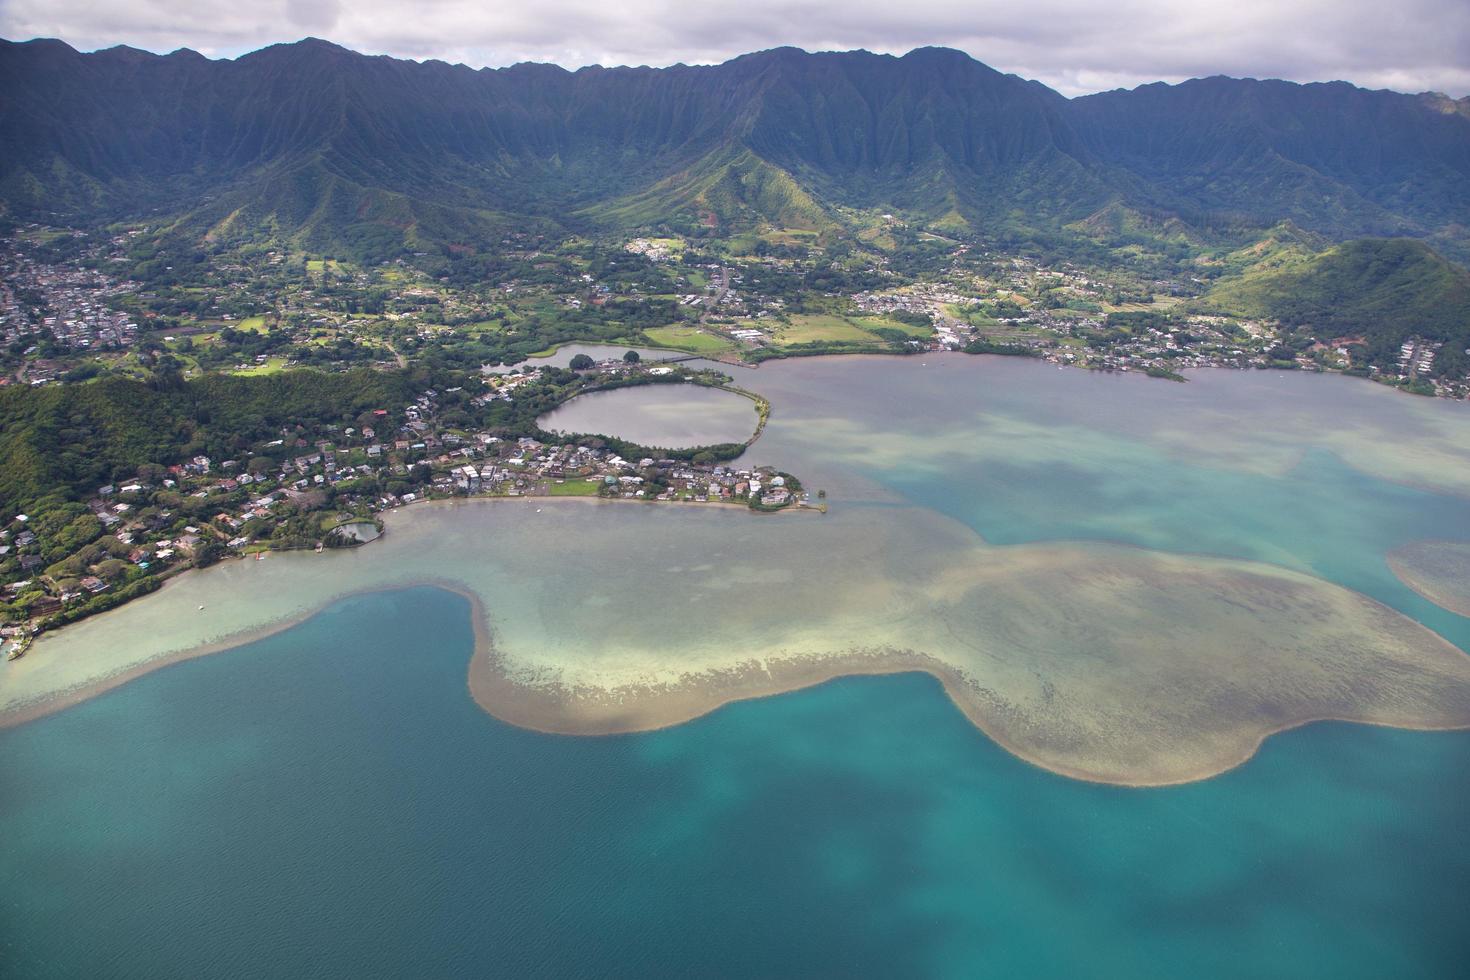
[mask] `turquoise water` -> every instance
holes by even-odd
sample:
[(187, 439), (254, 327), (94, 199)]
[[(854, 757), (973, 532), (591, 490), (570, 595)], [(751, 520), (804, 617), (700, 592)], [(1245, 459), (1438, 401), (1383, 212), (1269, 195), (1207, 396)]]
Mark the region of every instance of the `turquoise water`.
[(423, 588), (343, 601), (304, 625), (231, 653), (175, 665), (60, 714), (0, 734), (0, 963), (9, 977), (874, 975), (879, 976), (1461, 976), (1466, 963), (1470, 734), (1423, 734), (1327, 723), (1273, 738), (1250, 764), (1202, 784), (1142, 791), (1070, 781), (1028, 766), (999, 749), (965, 721), (926, 675), (846, 679), (795, 694), (730, 706), (684, 727), (638, 736), (575, 739), (534, 734), (500, 724), (471, 702), (463, 678), (472, 639), (464, 599)]
[[(1203, 783), (1146, 791), (1072, 781), (1019, 761), (983, 736), (925, 675), (847, 679), (781, 697), (735, 704), (675, 729), (634, 736), (565, 739), (512, 728), (487, 715), (468, 695), (469, 605), (450, 592), (418, 587), (345, 599), (294, 629), (224, 654), (174, 665), (58, 714), (0, 732), (0, 976), (1020, 976), (1459, 977), (1470, 954), (1470, 732), (1421, 733), (1322, 723), (1271, 737), (1247, 764)], [(994, 546), (1082, 539), (1280, 564), (1369, 594), (1470, 650), (1470, 620), (1435, 607), (1394, 578), (1383, 556), (1412, 540), (1470, 541), (1470, 410), (1337, 379), (1208, 371), (1186, 386), (1057, 371), (1012, 360), (822, 359), (763, 367), (740, 380), (771, 398), (775, 411), (752, 461), (789, 467), (829, 494), (834, 513), (709, 529), (686, 514), (632, 508), (520, 514), (513, 526), (463, 520), (484, 539), (469, 556), (445, 547), (427, 560), (478, 563), (498, 636), (546, 633), (571, 650), (576, 623), (628, 641), (748, 642), (771, 618), (849, 615), (817, 600), (853, 564), (901, 586), (913, 555), (977, 533)], [(407, 529), (314, 574), (326, 597), (348, 589), (358, 562), (389, 554)], [(178, 593), (212, 581), (261, 605), (247, 563), (180, 581)], [(139, 623), (128, 642), (168, 631), (143, 612), (168, 607), (165, 593), (93, 624)], [(521, 582), (551, 584), (521, 596), (527, 626), (503, 608)], [(88, 653), (59, 643), (54, 658)]]

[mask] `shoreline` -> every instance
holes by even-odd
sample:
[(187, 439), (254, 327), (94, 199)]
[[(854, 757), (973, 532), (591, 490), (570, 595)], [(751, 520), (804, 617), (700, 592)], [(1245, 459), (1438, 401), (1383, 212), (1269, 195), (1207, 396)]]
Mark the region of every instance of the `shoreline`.
[(570, 688), (560, 684), (527, 683), (516, 678), (497, 650), (487, 607), (481, 597), (459, 582), (433, 578), (417, 579), (334, 595), (297, 614), (228, 635), (193, 649), (160, 655), (53, 696), (0, 712), (0, 729), (11, 728), (62, 711), (157, 670), (218, 653), (233, 651), (297, 626), (345, 599), (423, 587), (435, 588), (460, 596), (468, 602), (474, 641), (466, 671), (466, 691), (479, 708), (503, 723), (542, 734), (570, 737), (608, 737), (661, 730), (689, 723), (733, 703), (795, 692), (847, 677), (923, 673), (937, 680), (950, 702), (980, 734), (1023, 762), (1059, 776), (1090, 783), (1140, 789), (1187, 784), (1219, 776), (1248, 762), (1271, 736), (1325, 721), (1413, 731), (1470, 731), (1470, 722), (1437, 724), (1414, 721), (1319, 714), (1283, 720), (1227, 741), (1205, 761), (1180, 771), (1111, 772), (1065, 764), (1006, 735), (987, 709), (1000, 710), (995, 694), (970, 682), (962, 671), (927, 653), (881, 647), (807, 657), (748, 657), (728, 667), (692, 674), (673, 684)]
[[(973, 726), (1006, 751), (1029, 764), (1069, 778), (1111, 785), (1138, 787), (1175, 785), (1212, 777), (1248, 762), (1271, 735), (1328, 720), (1418, 731), (1452, 731), (1470, 728), (1460, 701), (1448, 709), (1408, 711), (1396, 704), (1362, 698), (1281, 705), (1271, 698), (1236, 709), (1235, 716), (1178, 730), (1180, 750), (1169, 756), (1170, 745), (1137, 750), (1116, 741), (1101, 740), (1094, 755), (1064, 744), (1066, 712), (1048, 716), (1025, 698), (1001, 698), (964, 673), (964, 656), (948, 661), (904, 647), (914, 634), (896, 634), (896, 645), (870, 649), (840, 644), (830, 653), (820, 636), (807, 656), (735, 654), (704, 671), (674, 671), (616, 682), (616, 674), (575, 673), (568, 659), (544, 665), (540, 679), (497, 648), (487, 607), (495, 602), (492, 593), (478, 594), (459, 582), (440, 579), (432, 568), (417, 568), (402, 580), (342, 590), (305, 608), (283, 613), (278, 619), (207, 640), (198, 646), (146, 658), (154, 641), (146, 631), (128, 654), (135, 662), (110, 672), (81, 679), (0, 712), (0, 729), (57, 712), (171, 664), (241, 647), (296, 626), (343, 599), (425, 585), (464, 596), (471, 606), (474, 647), (465, 671), (468, 691), (481, 709), (510, 725), (551, 734), (597, 736), (657, 730), (691, 721), (731, 703), (791, 692), (845, 677), (921, 672), (936, 678), (949, 698)], [(509, 495), (423, 498), (411, 502), (458, 506), (481, 501), (542, 499), (625, 504), (696, 503), (620, 497)], [(1147, 553), (1150, 549), (1135, 543), (1044, 541), (1029, 544), (1113, 545)], [(105, 645), (94, 659), (91, 645), (81, 664), (106, 671)], [(1301, 576), (1311, 574), (1280, 562), (1256, 561)], [(1346, 587), (1327, 583), (1391, 611), (1392, 607)], [(1176, 556), (1226, 561), (1213, 554), (1168, 552)], [(704, 501), (725, 508), (753, 509), (737, 501)], [(564, 685), (541, 679), (550, 676), (582, 678)], [(395, 509), (378, 513), (392, 531)], [(916, 641), (930, 649), (948, 651), (948, 645)]]
[[(657, 505), (688, 505), (733, 508), (763, 516), (807, 512), (826, 515), (826, 504), (810, 505), (797, 502), (772, 509), (759, 509), (734, 501), (659, 500), (651, 498), (604, 497), (591, 495), (576, 495), (528, 494), (511, 496), (507, 494), (483, 494), (463, 497), (423, 497), (371, 514), (376, 520), (397, 510), (425, 503), (460, 503), (477, 500), (490, 501), (541, 501)], [(202, 568), (192, 565), (169, 569), (159, 575), (160, 583), (158, 588), (117, 605), (74, 620), (62, 626), (27, 635), (32, 643), (45, 636), (122, 609), (131, 603), (166, 588), (170, 583), (186, 575), (230, 564), (238, 561), (259, 560), (262, 555), (302, 553), (314, 550), (306, 545), (298, 548), (266, 548), (261, 550), (230, 555)], [(388, 531), (386, 527), (373, 538), (350, 545), (324, 549), (328, 551), (354, 551), (380, 541)], [(354, 523), (373, 523), (365, 519), (354, 519), (335, 526), (332, 530)]]
[[(418, 586), (430, 586), (450, 591), (478, 604), (478, 597), (455, 581), (444, 579), (421, 578), (370, 589), (353, 590), (328, 596), (308, 610), (227, 634), (187, 650), (168, 652), (97, 677), (54, 695), (0, 709), (0, 731), (82, 702), (146, 674), (172, 664), (238, 648), (289, 629), (309, 619), (336, 602), (359, 595), (368, 595)], [(725, 508), (766, 516), (806, 510), (825, 515), (825, 511), (812, 507), (788, 507), (762, 512), (732, 501), (664, 501), (584, 496), (495, 496), (422, 498), (376, 514), (383, 518), (397, 511), (427, 505), (450, 506), (481, 502), (493, 504), (537, 500), (586, 505), (616, 504), (621, 505), (688, 504), (692, 506)], [(176, 586), (184, 577), (232, 567), (235, 563), (256, 560), (256, 553), (229, 558), (203, 568), (190, 567), (170, 572), (157, 590), (139, 598), (145, 599)], [(36, 645), (49, 635), (59, 635), (68, 628), (95, 621), (130, 604), (126, 603), (52, 630), (28, 637), (30, 644), (25, 657), (35, 656)], [(371, 541), (326, 552), (355, 552), (384, 539), (391, 528), (385, 525), (384, 531)], [(285, 549), (276, 553), (308, 555), (311, 549)]]

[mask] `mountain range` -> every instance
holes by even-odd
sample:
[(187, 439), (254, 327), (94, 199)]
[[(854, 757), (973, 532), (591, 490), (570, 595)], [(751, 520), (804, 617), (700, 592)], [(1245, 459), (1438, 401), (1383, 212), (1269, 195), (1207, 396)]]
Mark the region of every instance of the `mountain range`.
[(310, 247), (385, 256), (411, 249), (479, 250), (512, 228), (575, 232), (652, 228), (707, 235), (764, 224), (822, 231), (887, 211), (938, 229), (1030, 232), (1104, 228), (1131, 221), (1203, 235), (1286, 222), (1336, 241), (1369, 235), (1425, 238), (1456, 259), (1470, 255), (1470, 99), (1364, 90), (1342, 82), (1309, 84), (1214, 77), (1069, 99), (1034, 81), (1000, 73), (958, 51), (925, 47), (898, 58), (860, 51), (812, 54), (788, 47), (746, 55), (720, 65), (566, 70), (538, 63), (488, 70), (359, 54), (309, 38), (218, 61), (184, 49), (162, 56), (122, 47), (84, 54), (55, 39), (0, 43), (0, 206), (11, 219), (79, 221), (142, 218), (209, 241), (287, 237)]

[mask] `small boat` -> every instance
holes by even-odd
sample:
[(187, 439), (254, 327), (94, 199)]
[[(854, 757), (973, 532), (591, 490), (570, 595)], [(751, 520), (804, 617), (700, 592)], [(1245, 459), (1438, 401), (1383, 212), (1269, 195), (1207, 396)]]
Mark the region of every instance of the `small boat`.
[(535, 512), (537, 513), (541, 513), (542, 512), (540, 508), (537, 508)]
[(205, 605), (202, 604), (198, 606), (198, 610), (202, 611), (203, 610), (205, 609)]

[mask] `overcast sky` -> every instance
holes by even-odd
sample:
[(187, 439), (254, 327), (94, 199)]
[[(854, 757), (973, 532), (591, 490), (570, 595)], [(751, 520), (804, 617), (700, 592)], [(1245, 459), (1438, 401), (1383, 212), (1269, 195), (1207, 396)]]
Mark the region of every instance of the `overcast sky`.
[(1368, 87), (1470, 95), (1470, 2), (1455, 0), (1015, 0), (747, 0), (719, 3), (690, 0), (423, 0), (415, 4), (360, 0), (0, 0), (0, 36), (13, 40), (56, 36), (85, 51), (122, 43), (162, 53), (186, 46), (212, 57), (230, 57), (279, 41), (315, 35), (367, 53), (496, 67), (530, 59), (565, 65), (707, 63), (782, 44), (818, 51), (853, 48), (900, 54), (923, 44), (956, 47), (1001, 70), (1038, 79), (1068, 95), (1211, 74), (1314, 80), (1344, 79)]

